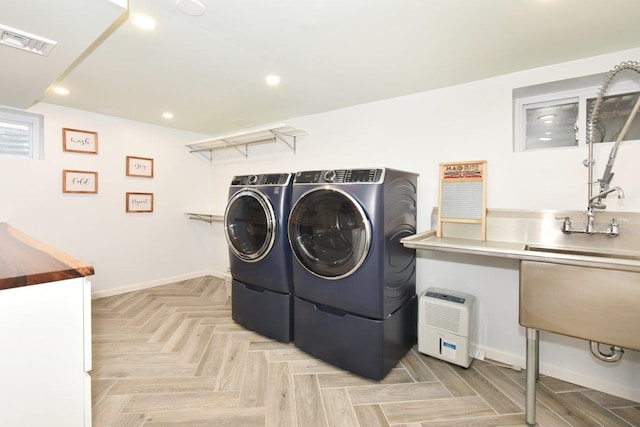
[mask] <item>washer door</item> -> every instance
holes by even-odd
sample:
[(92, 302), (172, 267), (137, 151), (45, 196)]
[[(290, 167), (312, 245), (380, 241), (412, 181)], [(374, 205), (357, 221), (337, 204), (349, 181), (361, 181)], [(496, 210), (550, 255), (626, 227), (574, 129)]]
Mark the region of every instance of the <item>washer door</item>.
[(248, 262), (257, 262), (264, 258), (272, 248), (275, 240), (275, 234), (276, 220), (274, 211), (268, 199), (260, 192), (250, 189), (245, 189), (236, 193), (230, 198), (225, 211), (225, 234), (231, 251), (239, 258)]
[(354, 273), (366, 259), (371, 243), (371, 227), (361, 206), (352, 196), (338, 189), (322, 188), (307, 192), (300, 198), (291, 211), (288, 225), (289, 241), (294, 254), (303, 267), (316, 276), (333, 280), (344, 278)]

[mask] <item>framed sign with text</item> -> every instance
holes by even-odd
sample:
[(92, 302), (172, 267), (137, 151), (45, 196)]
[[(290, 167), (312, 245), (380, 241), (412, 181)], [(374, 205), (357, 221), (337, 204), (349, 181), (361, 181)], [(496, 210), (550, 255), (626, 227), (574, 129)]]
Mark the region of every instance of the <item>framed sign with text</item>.
[(67, 170), (62, 170), (62, 189), (63, 193), (81, 193), (94, 194), (98, 192), (98, 172), (89, 171)]
[(63, 128), (62, 131), (63, 147), (63, 151), (67, 152), (71, 152), (93, 154), (98, 154), (98, 133), (93, 131), (81, 130), (77, 129)]
[(154, 194), (152, 193), (142, 193), (126, 192), (126, 212), (130, 213), (134, 213), (153, 212)]
[(133, 157), (135, 156), (126, 156), (126, 176), (139, 177), (153, 178), (154, 174), (154, 160), (151, 158)]

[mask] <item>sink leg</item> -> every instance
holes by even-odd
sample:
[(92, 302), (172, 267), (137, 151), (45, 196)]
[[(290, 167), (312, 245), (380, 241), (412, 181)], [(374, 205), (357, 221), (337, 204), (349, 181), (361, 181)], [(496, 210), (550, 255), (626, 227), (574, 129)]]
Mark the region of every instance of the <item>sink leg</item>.
[(536, 349), (536, 353), (535, 358), (536, 356), (535, 362), (536, 360), (535, 369), (535, 375), (536, 373), (535, 380), (537, 381), (539, 380), (539, 376), (540, 370), (539, 371), (540, 361), (540, 353), (539, 336), (539, 332), (540, 331), (536, 330), (536, 335), (535, 339), (536, 343), (535, 347)]
[(539, 330), (532, 328), (526, 328), (527, 339), (526, 360), (526, 399), (525, 414), (526, 422), (530, 427), (536, 424), (535, 418), (536, 402), (536, 382), (538, 378), (539, 370)]

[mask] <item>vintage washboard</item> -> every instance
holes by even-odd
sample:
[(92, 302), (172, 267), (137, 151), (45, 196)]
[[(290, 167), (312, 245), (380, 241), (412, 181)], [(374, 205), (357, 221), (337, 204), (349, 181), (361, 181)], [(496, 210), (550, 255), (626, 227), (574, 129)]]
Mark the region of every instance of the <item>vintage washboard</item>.
[(437, 236), (442, 238), (442, 224), (445, 222), (458, 223), (477, 224), (481, 226), (481, 240), (486, 241), (486, 183), (487, 161), (465, 161), (467, 162), (440, 163), (440, 182)]

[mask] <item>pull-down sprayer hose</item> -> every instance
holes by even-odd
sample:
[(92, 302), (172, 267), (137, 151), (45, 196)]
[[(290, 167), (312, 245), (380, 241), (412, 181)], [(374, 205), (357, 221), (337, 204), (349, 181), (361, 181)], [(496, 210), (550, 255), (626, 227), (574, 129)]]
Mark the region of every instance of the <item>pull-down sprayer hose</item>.
[[(593, 178), (593, 165), (595, 162), (593, 158), (594, 130), (600, 110), (604, 100), (605, 95), (614, 77), (622, 70), (630, 70), (640, 74), (640, 62), (636, 61), (627, 61), (615, 66), (610, 72), (598, 92), (596, 100), (593, 105), (588, 119), (587, 130), (588, 158), (583, 163), (589, 168), (588, 175), (588, 193), (589, 207), (591, 207), (593, 195), (593, 185), (595, 182)], [(608, 191), (613, 174), (611, 171), (616, 157), (619, 145), (627, 132), (640, 106), (640, 97), (639, 97), (624, 127), (620, 133), (611, 151), (607, 165), (602, 178), (596, 181), (600, 183), (600, 192)], [(602, 204), (595, 204), (593, 208), (604, 208)]]

